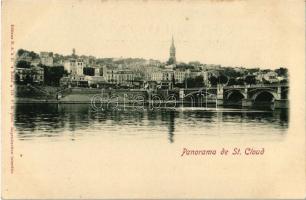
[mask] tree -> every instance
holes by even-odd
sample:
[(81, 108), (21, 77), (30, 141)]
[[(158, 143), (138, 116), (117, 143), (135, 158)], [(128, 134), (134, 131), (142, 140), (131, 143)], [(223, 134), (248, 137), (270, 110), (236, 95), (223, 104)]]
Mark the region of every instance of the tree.
[(249, 85), (256, 84), (256, 79), (254, 75), (247, 75), (245, 78), (245, 83)]
[(39, 58), (39, 55), (36, 53), (32, 51), (30, 53), (29, 51), (29, 55), (32, 59), (36, 59)]
[(258, 68), (250, 68), (252, 69), (248, 69), (248, 71), (251, 75), (252, 74), (256, 72), (259, 72), (261, 70)]
[(288, 83), (288, 79), (284, 79), (279, 82), (282, 84), (287, 84)]
[(226, 84), (228, 81), (228, 77), (223, 74), (220, 74), (218, 77), (218, 83), (221, 84)]
[(17, 62), (16, 67), (19, 68), (30, 68), (31, 66), (30, 62), (22, 60), (21, 60)]
[(60, 80), (63, 76), (68, 74), (66, 70), (65, 71), (63, 66), (55, 66), (51, 67), (43, 65), (41, 65), (44, 69), (44, 81), (46, 85), (55, 86), (59, 86), (59, 84)]
[(229, 86), (237, 85), (237, 82), (235, 78), (230, 78), (227, 84)]
[(201, 87), (203, 87), (204, 83), (203, 78), (203, 76), (198, 76), (194, 78), (187, 78), (187, 84), (188, 88)]
[(245, 82), (243, 78), (241, 77), (236, 79), (236, 84), (239, 85), (245, 85)]
[(19, 57), (23, 55), (26, 51), (23, 49), (19, 49), (17, 52), (17, 56)]
[(288, 77), (288, 69), (286, 68), (281, 68), (283, 67), (280, 68), (275, 70), (275, 72), (279, 75), (277, 76)]
[(216, 86), (218, 82), (218, 78), (214, 76), (210, 76), (208, 80), (209, 80), (209, 81), (212, 86)]
[(203, 87), (204, 83), (204, 79), (202, 75), (198, 76), (196, 76), (195, 79), (195, 87)]
[(175, 61), (171, 56), (167, 62), (167, 65), (175, 64)]
[(180, 69), (185, 70), (191, 67), (189, 66), (191, 65), (189, 65), (185, 63), (181, 62), (181, 63), (176, 64), (176, 69)]
[(20, 78), (19, 74), (15, 73), (15, 83), (19, 84), (20, 82)]
[(244, 74), (243, 72), (237, 71), (232, 68), (226, 67), (228, 68), (224, 68), (222, 72), (222, 73), (228, 77), (237, 78), (243, 76)]
[(19, 49), (17, 52), (17, 56), (20, 57), (24, 54), (27, 53), (30, 58), (31, 56), (31, 59), (34, 59), (39, 58), (39, 55), (33, 51), (28, 51), (23, 49)]

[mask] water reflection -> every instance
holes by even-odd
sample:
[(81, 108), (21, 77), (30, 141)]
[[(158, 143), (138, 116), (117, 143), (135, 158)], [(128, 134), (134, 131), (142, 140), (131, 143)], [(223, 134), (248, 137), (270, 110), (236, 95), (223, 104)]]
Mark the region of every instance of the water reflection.
[(59, 137), (69, 133), (73, 139), (92, 134), (94, 135), (107, 133), (120, 135), (125, 134), (143, 134), (144, 136), (149, 134), (168, 134), (168, 139), (169, 143), (175, 142), (175, 135), (192, 135), (241, 134), (256, 134), (260, 133), (271, 134), (281, 134), (285, 133), (288, 127), (288, 110), (263, 111), (257, 110), (247, 110), (227, 108), (221, 108), (217, 110), (180, 109), (172, 110), (154, 110), (146, 109), (142, 111), (130, 109), (120, 110), (109, 110), (97, 112), (91, 109), (90, 105), (84, 104), (16, 104), (15, 124), (19, 139), (25, 140), (40, 137)]

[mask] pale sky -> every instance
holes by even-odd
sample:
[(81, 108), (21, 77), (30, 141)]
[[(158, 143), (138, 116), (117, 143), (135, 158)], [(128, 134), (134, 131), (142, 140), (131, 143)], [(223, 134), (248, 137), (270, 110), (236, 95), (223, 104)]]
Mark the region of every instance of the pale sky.
[(224, 66), (238, 66), (268, 68), (286, 67), (289, 62), (286, 55), (290, 53), (299, 40), (294, 39), (295, 33), (301, 29), (296, 19), (294, 10), (290, 10), (285, 4), (279, 4), (275, 1), (234, 1), (194, 1), (190, 2), (184, 1), (94, 1), (29, 1), (25, 0), (16, 3), (14, 12), (18, 13), (13, 19), (15, 26), (18, 47), (36, 51), (50, 51), (67, 55), (75, 48), (78, 55), (92, 55), (98, 57), (127, 57), (150, 58), (164, 61), (168, 60), (172, 34), (174, 38), (178, 61), (188, 62), (196, 60), (208, 64), (220, 64)]

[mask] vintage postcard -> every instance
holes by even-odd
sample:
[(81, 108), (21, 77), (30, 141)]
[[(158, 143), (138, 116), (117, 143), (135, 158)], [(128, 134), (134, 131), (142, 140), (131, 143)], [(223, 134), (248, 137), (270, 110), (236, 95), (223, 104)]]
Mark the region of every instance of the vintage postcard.
[(215, 1), (181, 1), (53, 0), (2, 0), (2, 61), (1, 65), (2, 131), (2, 198), (11, 199), (226, 199), (305, 199), (305, 8), (303, 0)]

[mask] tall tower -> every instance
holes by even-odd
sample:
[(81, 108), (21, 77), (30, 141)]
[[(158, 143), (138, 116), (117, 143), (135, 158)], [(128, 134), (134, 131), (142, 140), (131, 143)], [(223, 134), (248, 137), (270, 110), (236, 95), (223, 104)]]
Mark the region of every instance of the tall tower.
[(175, 64), (176, 62), (176, 49), (175, 48), (173, 36), (172, 37), (172, 42), (170, 48), (170, 57), (168, 63), (171, 64)]

